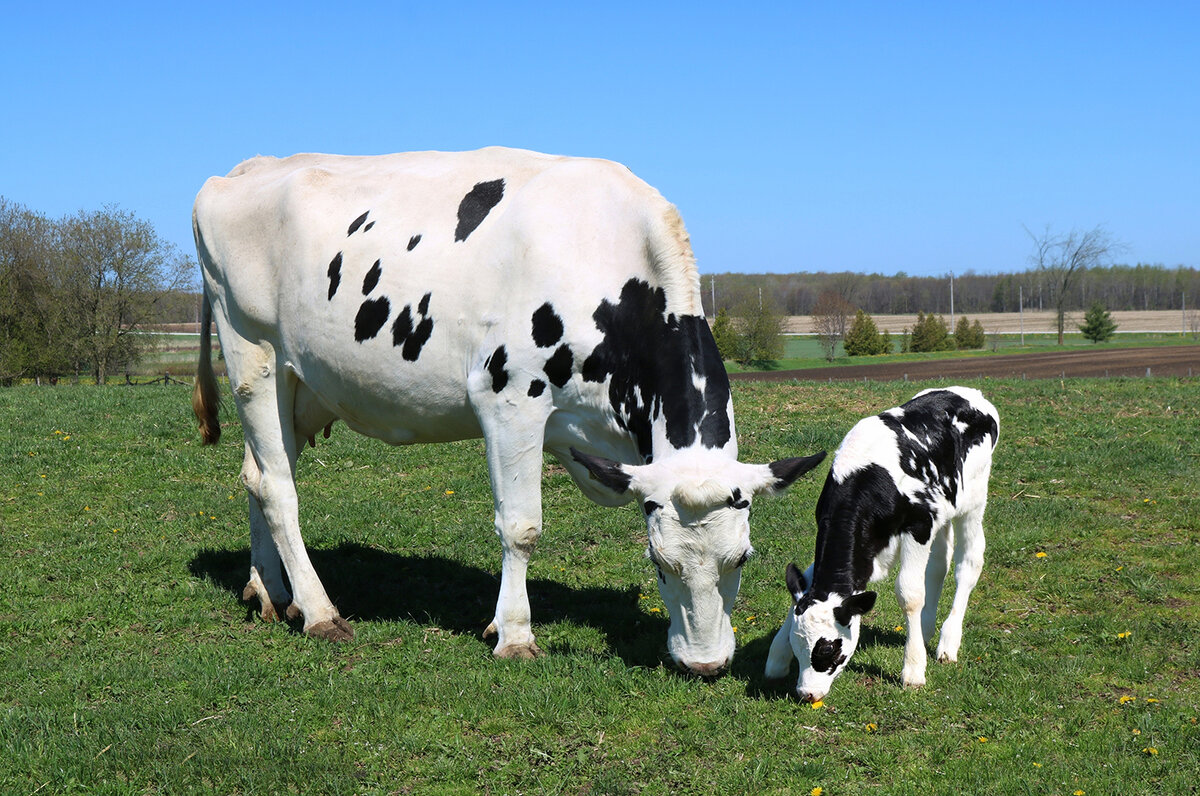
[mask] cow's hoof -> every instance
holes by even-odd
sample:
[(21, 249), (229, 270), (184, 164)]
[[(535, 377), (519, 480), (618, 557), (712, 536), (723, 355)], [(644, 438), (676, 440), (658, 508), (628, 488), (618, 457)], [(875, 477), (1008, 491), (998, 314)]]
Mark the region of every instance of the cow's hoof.
[(528, 644), (510, 644), (495, 650), (493, 655), (497, 658), (506, 659), (531, 660), (541, 656), (544, 654), (536, 644), (532, 642)]
[(286, 609), (285, 614), (289, 621), (297, 619), (301, 617), (301, 612), (295, 603), (290, 603)]
[(282, 605), (274, 603), (269, 599), (264, 599), (251, 581), (245, 587), (242, 594), (242, 601), (252, 604), (256, 599), (260, 604), (259, 615), (262, 620), (269, 623), (278, 622), (285, 609)]
[(336, 616), (331, 620), (323, 621), (306, 628), (305, 632), (309, 637), (334, 642), (343, 642), (352, 640), (354, 636), (353, 627), (340, 616)]

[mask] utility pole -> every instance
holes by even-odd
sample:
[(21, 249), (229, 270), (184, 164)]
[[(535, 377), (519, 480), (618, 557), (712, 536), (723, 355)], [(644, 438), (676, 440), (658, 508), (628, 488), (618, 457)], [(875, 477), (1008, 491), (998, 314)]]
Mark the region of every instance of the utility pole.
[(715, 301), (715, 277), (710, 275), (711, 308), (713, 317), (715, 318), (717, 314), (717, 309)]
[(954, 274), (952, 270), (950, 273), (950, 313), (951, 317), (950, 322), (950, 328), (952, 334), (955, 327), (954, 298)]
[(1023, 285), (1019, 285), (1019, 309), (1020, 331), (1020, 345), (1024, 347), (1023, 306)]

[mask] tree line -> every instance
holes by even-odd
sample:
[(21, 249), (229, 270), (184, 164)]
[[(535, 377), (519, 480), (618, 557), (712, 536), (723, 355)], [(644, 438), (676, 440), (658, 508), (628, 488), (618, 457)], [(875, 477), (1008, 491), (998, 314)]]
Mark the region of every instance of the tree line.
[(163, 322), (192, 307), (197, 273), (193, 260), (159, 236), (150, 223), (112, 205), (54, 219), (0, 196), (0, 385), (27, 379), (52, 382), (63, 377), (90, 377), (100, 384), (137, 362), (146, 346), (146, 338), (136, 333), (146, 324)]
[[(1063, 291), (1058, 280), (1037, 266), (1012, 274), (978, 274), (968, 270), (953, 277), (953, 297), (955, 313), (1018, 312), (1021, 300), (1026, 310), (1055, 310), (1061, 294), (1067, 312), (1083, 310), (1098, 302), (1110, 310), (1179, 310), (1185, 300), (1187, 307), (1200, 306), (1200, 268), (1139, 264), (1088, 267)], [(758, 302), (760, 292), (782, 315), (811, 315), (822, 294), (831, 293), (873, 315), (914, 314), (918, 312), (950, 315), (951, 275), (922, 277), (898, 274), (819, 273), (805, 272), (788, 274), (753, 274), (727, 273), (701, 276), (702, 297), (706, 314), (714, 318), (714, 307), (730, 310)]]

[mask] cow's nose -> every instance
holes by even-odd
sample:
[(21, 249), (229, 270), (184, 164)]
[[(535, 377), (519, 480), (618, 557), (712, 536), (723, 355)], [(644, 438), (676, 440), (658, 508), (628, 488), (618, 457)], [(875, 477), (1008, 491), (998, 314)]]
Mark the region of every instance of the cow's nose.
[(696, 676), (703, 677), (715, 677), (723, 674), (731, 662), (727, 659), (719, 662), (701, 663), (693, 663), (685, 662), (683, 665), (688, 672)]

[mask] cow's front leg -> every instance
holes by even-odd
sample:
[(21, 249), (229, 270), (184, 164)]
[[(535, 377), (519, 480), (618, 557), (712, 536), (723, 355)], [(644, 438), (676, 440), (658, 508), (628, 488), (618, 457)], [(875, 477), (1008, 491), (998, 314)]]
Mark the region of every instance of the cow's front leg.
[(791, 645), (791, 636), (793, 632), (795, 621), (794, 607), (789, 606), (785, 620), (781, 628), (775, 635), (770, 646), (764, 672), (766, 680), (775, 682), (782, 681), (788, 674), (793, 656), (793, 649)]
[(930, 549), (929, 545), (922, 545), (907, 535), (902, 543), (901, 566), (897, 576), (895, 588), (898, 602), (905, 615), (907, 630), (901, 679), (903, 685), (908, 688), (915, 688), (925, 685), (927, 656), (922, 628), (921, 615), (925, 602), (925, 578)]
[(489, 376), (487, 388), (471, 396), (484, 434), (495, 512), (495, 529), (501, 540), (503, 555), (500, 589), (494, 618), (483, 635), (498, 637), (494, 653), (495, 657), (528, 659), (540, 655), (531, 626), (531, 615), (526, 583), (529, 560), (541, 534), (542, 520), (541, 498), (542, 446), (548, 402), (523, 395), (509, 397), (506, 392), (495, 393)]

